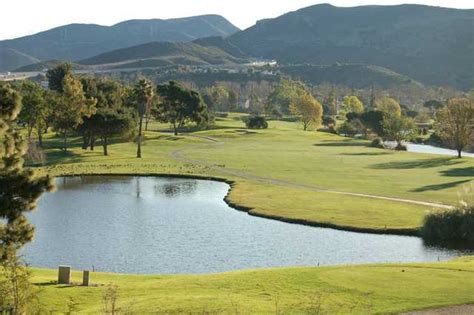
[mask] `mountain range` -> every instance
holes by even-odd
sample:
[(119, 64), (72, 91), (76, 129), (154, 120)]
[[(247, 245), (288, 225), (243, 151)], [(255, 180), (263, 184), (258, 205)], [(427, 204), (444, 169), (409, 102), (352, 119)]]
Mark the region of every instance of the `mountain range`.
[[(10, 70), (40, 61), (59, 60), (74, 61), (84, 65), (115, 64), (119, 66), (158, 66), (174, 64), (214, 64), (241, 63), (251, 58), (274, 59), (289, 73), (294, 72), (312, 82), (319, 82), (327, 76), (344, 83), (344, 73), (350, 73), (353, 79), (358, 74), (365, 83), (364, 71), (370, 71), (375, 79), (388, 76), (397, 82), (420, 82), (427, 85), (451, 86), (466, 90), (474, 88), (474, 10), (463, 10), (417, 5), (338, 7), (327, 4), (320, 4), (285, 14), (279, 17), (258, 21), (254, 26), (242, 31), (220, 16), (211, 15), (169, 20), (131, 20), (111, 26), (72, 24), (22, 38), (0, 42), (0, 71)], [(328, 66), (335, 64), (345, 65), (338, 68)]]
[(337, 63), (355, 63), (368, 64), (385, 67), (429, 85), (449, 85), (464, 89), (474, 88), (474, 10), (463, 10), (417, 5), (338, 7), (327, 4), (322, 4), (309, 7), (274, 18), (260, 21), (250, 28), (230, 36), (228, 40), (247, 54), (254, 56), (275, 59), (282, 63), (308, 63), (322, 65)]
[(16, 39), (0, 41), (0, 54), (2, 58), (0, 64), (0, 71), (12, 70), (32, 63), (31, 60), (43, 61), (50, 60), (64, 60), (73, 61), (85, 59), (105, 52), (156, 41), (181, 42), (188, 42), (199, 38), (215, 36), (225, 37), (240, 30), (220, 15), (205, 15), (193, 17), (163, 20), (159, 19), (145, 20), (133, 20), (122, 22), (112, 26), (104, 26), (92, 24), (72, 24), (59, 27), (32, 35)]

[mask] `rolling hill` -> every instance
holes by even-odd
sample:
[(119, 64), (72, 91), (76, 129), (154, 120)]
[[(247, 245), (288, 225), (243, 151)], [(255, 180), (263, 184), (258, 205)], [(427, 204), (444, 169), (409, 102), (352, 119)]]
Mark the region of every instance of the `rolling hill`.
[(323, 83), (338, 84), (356, 88), (366, 88), (375, 85), (383, 87), (388, 87), (406, 84), (412, 84), (422, 86), (422, 84), (406, 76), (385, 68), (378, 66), (358, 64), (344, 64), (322, 65), (301, 64), (297, 65), (284, 65), (279, 67), (280, 72), (284, 74), (311, 84), (316, 85)]
[(449, 85), (464, 89), (474, 88), (474, 10), (462, 10), (416, 5), (376, 6), (365, 6), (346, 8), (337, 7), (327, 4), (320, 4), (289, 13), (276, 18), (259, 21), (255, 26), (230, 36), (228, 40), (247, 54), (254, 56), (275, 59), (282, 63), (309, 63), (314, 64), (355, 63), (382, 66), (413, 78), (421, 82), (432, 85)]
[(153, 42), (127, 48), (116, 50), (98, 55), (78, 62), (80, 65), (97, 66), (104, 68), (119, 68), (153, 67), (175, 65), (214, 65), (237, 64), (248, 62), (247, 59), (235, 57), (220, 49), (212, 46), (206, 47), (193, 43)]
[(33, 35), (11, 40), (0, 41), (0, 51), (13, 50), (20, 54), (30, 56), (37, 60), (32, 62), (26, 59), (19, 59), (13, 64), (14, 58), (5, 59), (0, 65), (0, 71), (6, 71), (30, 64), (34, 62), (48, 60), (62, 60), (75, 61), (91, 57), (105, 52), (155, 41), (188, 42), (200, 38), (214, 36), (228, 36), (240, 30), (224, 18), (217, 15), (204, 15), (194, 17), (164, 20), (159, 19), (147, 20), (130, 20), (111, 26), (105, 26), (90, 24), (73, 24), (59, 27)]
[(20, 52), (14, 49), (8, 48), (4, 48), (0, 47), (0, 71), (11, 70), (15, 69), (23, 65), (27, 64), (31, 64), (39, 62), (39, 59)]

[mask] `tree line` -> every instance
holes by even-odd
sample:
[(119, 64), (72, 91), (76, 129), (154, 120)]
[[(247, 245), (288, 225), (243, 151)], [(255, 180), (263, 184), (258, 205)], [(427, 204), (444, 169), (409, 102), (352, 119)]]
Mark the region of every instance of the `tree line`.
[(195, 123), (201, 126), (206, 126), (212, 122), (212, 116), (200, 93), (172, 81), (154, 87), (148, 79), (141, 79), (132, 86), (123, 85), (116, 80), (74, 76), (70, 64), (61, 64), (46, 73), (49, 89), (44, 89), (37, 83), (30, 81), (24, 81), (16, 88), (23, 98), (23, 108), (18, 119), (26, 127), (29, 138), (35, 130), (39, 146), (43, 146), (43, 136), (50, 127), (62, 138), (61, 150), (68, 151), (68, 138), (72, 135), (80, 135), (82, 139), (82, 148), (94, 150), (98, 140), (102, 146), (104, 155), (108, 155), (108, 146), (113, 138), (134, 139), (137, 144), (137, 157), (142, 158), (141, 146), (143, 139), (143, 132), (147, 130), (149, 121), (153, 118), (161, 122), (170, 124), (175, 134), (188, 123)]

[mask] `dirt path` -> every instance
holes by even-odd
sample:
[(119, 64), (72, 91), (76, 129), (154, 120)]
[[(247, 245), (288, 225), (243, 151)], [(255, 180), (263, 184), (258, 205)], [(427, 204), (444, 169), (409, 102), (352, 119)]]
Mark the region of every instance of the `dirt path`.
[(436, 309), (426, 310), (416, 311), (404, 313), (401, 315), (470, 315), (474, 314), (474, 304), (469, 304), (471, 305), (464, 305), (450, 306)]
[[(375, 195), (349, 192), (321, 188), (314, 185), (291, 182), (267, 177), (250, 174), (242, 171), (227, 168), (211, 163), (204, 161), (188, 158), (184, 154), (184, 152), (193, 148), (203, 147), (200, 145), (193, 145), (184, 148), (175, 150), (170, 153), (171, 157), (181, 162), (207, 167), (220, 173), (268, 184), (278, 185), (293, 188), (302, 188), (311, 191), (345, 195), (359, 197), (406, 203), (444, 209), (451, 209), (452, 207), (447, 205), (435, 203), (419, 201), (407, 199)], [(213, 145), (224, 145), (225, 143), (217, 139), (206, 136), (188, 135), (188, 136), (205, 140), (211, 142), (204, 146)]]

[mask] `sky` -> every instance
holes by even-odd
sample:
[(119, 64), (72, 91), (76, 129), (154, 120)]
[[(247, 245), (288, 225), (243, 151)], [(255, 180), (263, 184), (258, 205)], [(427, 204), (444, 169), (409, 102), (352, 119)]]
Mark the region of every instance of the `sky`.
[[(77, 0), (8, 0), (3, 2), (0, 17), (0, 39), (8, 39), (32, 34), (55, 27), (72, 23), (91, 23), (103, 25), (112, 25), (118, 22), (131, 19), (170, 18), (183, 17), (204, 14), (218, 14), (223, 16), (242, 30), (253, 25), (257, 20), (276, 17), (287, 12), (323, 2), (318, 2), (316, 0), (181, 0)], [(416, 1), (378, 0), (367, 1), (361, 0), (335, 0), (333, 1), (325, 1), (337, 6), (347, 7), (370, 4), (389, 5), (404, 3), (413, 3), (455, 8), (474, 8), (474, 0), (420, 0)]]

